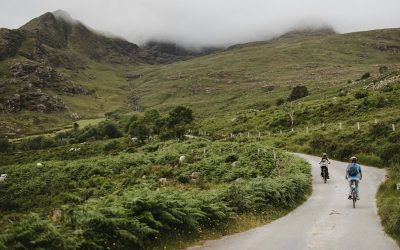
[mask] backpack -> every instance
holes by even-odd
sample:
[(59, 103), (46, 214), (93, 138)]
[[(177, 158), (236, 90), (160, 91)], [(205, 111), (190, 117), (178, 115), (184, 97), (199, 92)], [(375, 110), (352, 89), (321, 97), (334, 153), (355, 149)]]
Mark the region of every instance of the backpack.
[(356, 163), (352, 163), (354, 164), (351, 164), (348, 170), (349, 177), (350, 176), (352, 176), (353, 177), (358, 175), (359, 171), (358, 172), (358, 167)]

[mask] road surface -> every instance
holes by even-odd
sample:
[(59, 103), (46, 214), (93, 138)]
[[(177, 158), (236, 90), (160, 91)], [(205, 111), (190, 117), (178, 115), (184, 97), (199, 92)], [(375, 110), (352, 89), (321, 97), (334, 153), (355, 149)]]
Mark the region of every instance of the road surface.
[(332, 160), (329, 169), (331, 178), (325, 185), (320, 176), (320, 169), (318, 163), (321, 158), (305, 155), (297, 154), (312, 163), (313, 185), (313, 193), (309, 200), (289, 214), (267, 225), (244, 232), (225, 237), (219, 240), (206, 241), (204, 245), (189, 249), (194, 250), (253, 250), (266, 249), (281, 250), (308, 249), (367, 250), (399, 250), (395, 241), (385, 234), (380, 223), (375, 202), (375, 195), (379, 185), (384, 180), (385, 170), (369, 167), (363, 167), (363, 180), (360, 184), (360, 200), (356, 205), (356, 209), (353, 209), (351, 200), (347, 200), (348, 186), (345, 177), (345, 169), (348, 164)]

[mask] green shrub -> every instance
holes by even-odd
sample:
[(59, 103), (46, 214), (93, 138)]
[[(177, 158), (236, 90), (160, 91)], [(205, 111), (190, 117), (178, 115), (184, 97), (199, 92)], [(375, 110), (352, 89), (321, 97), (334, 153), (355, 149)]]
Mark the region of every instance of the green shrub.
[(309, 94), (308, 90), (306, 86), (301, 85), (299, 86), (295, 86), (292, 90), (291, 94), (289, 95), (288, 100), (291, 101), (295, 100), (308, 96)]
[[(4, 246), (8, 249), (66, 249), (67, 245), (62, 234), (58, 230), (50, 221), (41, 219), (37, 214), (32, 213), (28, 215), (21, 218), (19, 222), (15, 224), (11, 224), (10, 226), (5, 228), (0, 237), (0, 246)], [(73, 248), (72, 246), (69, 247)]]
[(361, 81), (362, 80), (369, 78), (371, 76), (369, 72), (364, 73), (361, 77)]
[(364, 98), (368, 96), (368, 91), (366, 90), (359, 90), (361, 91), (357, 91), (354, 95), (354, 96), (356, 99), (360, 99)]
[(103, 146), (103, 151), (107, 152), (118, 149), (120, 144), (121, 143), (117, 140), (113, 140), (107, 143)]
[(285, 99), (283, 98), (278, 98), (276, 101), (276, 106), (280, 106), (284, 104), (285, 103)]
[(358, 160), (361, 164), (370, 165), (368, 166), (382, 167), (382, 159), (378, 156), (372, 153), (367, 154), (363, 153), (357, 155)]
[(13, 147), (12, 146), (12, 145), (7, 138), (0, 137), (0, 153), (6, 152)]
[[(393, 159), (395, 159), (400, 156), (400, 143), (392, 143), (394, 144), (389, 144), (383, 147), (381, 150), (380, 156), (382, 160), (386, 163), (392, 162)], [(395, 161), (394, 163), (396, 163)]]
[(43, 136), (35, 136), (37, 137), (33, 137), (21, 140), (19, 147), (20, 148), (24, 150), (35, 150), (44, 149), (61, 145), (63, 143), (60, 141), (56, 141), (55, 139)]
[(373, 125), (372, 126), (369, 131), (370, 136), (374, 137), (372, 138), (377, 138), (388, 137), (391, 131), (391, 128), (385, 123), (381, 122)]

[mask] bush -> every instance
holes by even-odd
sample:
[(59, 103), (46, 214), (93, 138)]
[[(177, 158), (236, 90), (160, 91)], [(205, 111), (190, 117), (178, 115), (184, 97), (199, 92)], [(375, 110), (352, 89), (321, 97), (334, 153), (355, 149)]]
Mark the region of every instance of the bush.
[(361, 81), (362, 80), (369, 78), (371, 76), (369, 72), (364, 73), (361, 77)]
[(357, 91), (354, 95), (356, 99), (359, 99), (364, 98), (368, 96), (368, 91), (366, 90), (359, 90), (361, 91)]
[(362, 153), (357, 156), (358, 160), (361, 164), (370, 165), (368, 166), (382, 167), (382, 159), (378, 156), (372, 153), (368, 154)]
[(232, 162), (238, 161), (239, 157), (238, 156), (234, 154), (231, 154), (227, 156), (225, 160), (225, 162), (230, 163), (234, 163)]
[(57, 229), (51, 222), (47, 220), (43, 220), (36, 214), (32, 213), (22, 218), (17, 225), (12, 226), (5, 229), (1, 236), (0, 241), (0, 248), (3, 244), (7, 249), (65, 249), (66, 245), (61, 234)]
[(387, 124), (380, 122), (371, 126), (369, 133), (371, 137), (376, 138), (388, 137), (391, 131), (391, 129)]
[(387, 72), (388, 71), (388, 67), (386, 66), (381, 66), (379, 69), (379, 73), (382, 74)]
[(305, 86), (299, 85), (301, 86), (295, 86), (292, 90), (291, 94), (289, 95), (288, 100), (291, 101), (295, 100), (308, 96), (309, 94), (307, 87)]
[(120, 144), (120, 142), (116, 140), (113, 140), (107, 143), (103, 146), (103, 151), (107, 152), (118, 149), (118, 148)]
[(280, 106), (284, 104), (285, 102), (286, 101), (282, 98), (280, 98), (276, 100), (276, 106)]
[(28, 139), (23, 139), (18, 147), (24, 150), (35, 150), (44, 149), (57, 146), (62, 145), (62, 142), (54, 140), (55, 139), (43, 136), (35, 136), (37, 137), (26, 138)]
[(7, 138), (4, 138), (0, 137), (0, 153), (8, 151), (10, 148), (11, 150), (12, 145)]
[(99, 135), (103, 138), (117, 138), (122, 136), (121, 132), (119, 130), (115, 124), (111, 122), (106, 121), (104, 122), (99, 123), (98, 128), (99, 126)]
[(393, 143), (395, 144), (390, 144), (384, 147), (383, 148), (381, 151), (380, 156), (385, 163), (387, 163), (391, 162), (392, 159), (395, 159), (400, 156), (400, 143)]

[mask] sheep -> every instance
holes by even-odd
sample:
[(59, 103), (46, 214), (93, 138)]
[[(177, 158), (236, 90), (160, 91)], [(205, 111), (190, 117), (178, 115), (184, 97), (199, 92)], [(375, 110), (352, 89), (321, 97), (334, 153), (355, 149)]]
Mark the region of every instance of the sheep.
[(39, 163), (36, 164), (37, 167), (43, 167), (44, 165), (43, 164), (39, 162)]
[(138, 138), (137, 137), (133, 137), (132, 136), (131, 141), (134, 142), (138, 141)]
[(0, 177), (0, 182), (4, 182), (7, 178), (8, 175), (6, 174), (1, 174)]
[(182, 155), (179, 157), (178, 166), (181, 166), (185, 160), (185, 156), (183, 155)]
[(167, 184), (168, 180), (167, 182), (167, 178), (160, 178), (159, 181), (160, 184), (163, 185)]
[(232, 168), (233, 167), (236, 167), (237, 165), (237, 161), (235, 161), (231, 163)]
[(71, 151), (75, 152), (80, 151), (80, 148), (70, 148), (69, 152), (70, 151), (71, 153)]
[(191, 177), (193, 179), (198, 179), (200, 176), (200, 172), (192, 172)]

